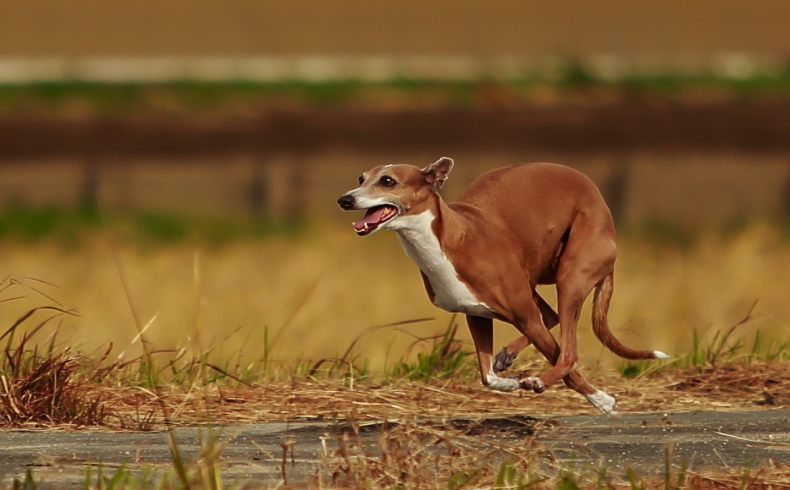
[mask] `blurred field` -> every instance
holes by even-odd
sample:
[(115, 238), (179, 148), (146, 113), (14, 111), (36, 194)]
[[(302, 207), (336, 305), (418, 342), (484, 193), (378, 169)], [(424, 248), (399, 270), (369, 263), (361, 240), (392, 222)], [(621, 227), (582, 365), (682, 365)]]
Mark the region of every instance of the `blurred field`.
[(63, 3), (50, 0), (5, 1), (4, 15), (0, 19), (0, 54), (11, 56), (149, 55), (205, 54), (220, 55), (258, 53), (281, 54), (303, 53), (313, 55), (341, 53), (352, 55), (451, 53), (468, 52), (480, 56), (495, 54), (533, 55), (548, 52), (580, 53), (595, 52), (659, 55), (667, 53), (704, 54), (726, 51), (772, 52), (786, 53), (789, 45), (785, 20), (790, 10), (786, 2), (769, 0), (756, 3), (738, 0), (654, 1), (640, 3), (638, 8), (631, 2), (620, 0), (601, 0), (594, 2), (497, 1), (484, 4), (470, 0), (444, 0), (432, 2), (394, 1), (367, 2), (359, 0), (277, 2), (270, 0), (237, 0), (226, 2), (171, 0), (164, 1), (144, 0), (130, 4), (84, 0)]
[[(368, 327), (424, 317), (435, 318), (422, 324), (378, 330), (362, 337), (354, 352), (377, 370), (403, 356), (416, 336), (424, 337), (444, 331), (452, 316), (430, 305), (415, 267), (403, 254), (394, 235), (386, 231), (360, 240), (348, 225), (311, 225), (301, 232), (261, 238), (239, 238), (216, 245), (186, 239), (168, 244), (119, 239), (117, 231), (89, 230), (80, 241), (66, 245), (56, 240), (22, 241), (7, 238), (0, 243), (5, 272), (79, 312), (80, 317), (64, 317), (60, 335), (85, 352), (100, 348), (109, 341), (115, 344), (114, 354), (126, 350), (137, 333), (118, 272), (127, 280), (133, 305), (144, 324), (156, 316), (146, 335), (158, 349), (188, 346), (199, 331), (203, 345), (216, 345), (215, 358), (226, 360), (239, 353), (246, 362), (262, 358), (267, 327), (271, 357), (291, 366), (298, 359), (315, 359), (339, 355)], [(790, 314), (787, 292), (790, 288), (790, 244), (784, 229), (758, 222), (728, 233), (710, 231), (693, 236), (676, 235), (665, 229), (620, 233), (615, 293), (609, 320), (616, 334), (629, 345), (678, 353), (690, 351), (694, 329), (706, 338), (740, 320), (756, 300), (758, 318), (740, 332), (751, 343), (758, 328), (770, 339), (787, 339)], [(580, 330), (583, 361), (587, 370), (599, 362), (610, 363), (614, 360), (591, 335), (587, 309)], [(28, 308), (51, 302), (30, 289), (25, 299), (0, 304), (0, 325), (9, 325)], [(516, 336), (514, 328), (504, 324), (496, 330), (498, 344)], [(107, 236), (116, 236), (120, 272), (116, 266)], [(19, 295), (20, 289), (4, 292), (3, 299)], [(553, 303), (553, 289), (544, 288), (545, 297)], [(45, 281), (59, 287), (28, 281), (25, 276)], [(138, 343), (128, 353), (140, 352)]]

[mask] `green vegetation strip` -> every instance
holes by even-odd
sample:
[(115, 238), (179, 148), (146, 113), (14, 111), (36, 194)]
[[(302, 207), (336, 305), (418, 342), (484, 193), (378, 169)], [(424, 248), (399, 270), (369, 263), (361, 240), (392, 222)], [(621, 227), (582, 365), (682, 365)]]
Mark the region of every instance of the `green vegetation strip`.
[(651, 76), (634, 74), (611, 82), (598, 78), (580, 63), (569, 62), (550, 79), (531, 77), (507, 81), (491, 79), (446, 82), (399, 79), (383, 82), (340, 81), (322, 82), (285, 81), (277, 82), (232, 82), (104, 83), (82, 82), (45, 82), (20, 85), (0, 83), (0, 113), (23, 113), (56, 110), (109, 114), (150, 110), (169, 112), (178, 111), (237, 109), (241, 106), (250, 109), (306, 107), (310, 108), (376, 106), (384, 104), (389, 108), (423, 102), (432, 107), (472, 107), (482, 105), (516, 105), (544, 97), (547, 90), (554, 90), (559, 97), (570, 94), (584, 95), (593, 90), (634, 95), (648, 95), (736, 99), (769, 96), (787, 96), (790, 92), (790, 65), (771, 73), (738, 78), (710, 74), (686, 75), (669, 72)]
[(60, 207), (36, 207), (17, 205), (0, 212), (0, 241), (30, 243), (48, 241), (69, 246), (76, 246), (91, 233), (104, 229), (113, 231), (123, 240), (130, 240), (166, 244), (190, 241), (217, 245), (233, 241), (278, 236), (295, 236), (303, 229), (302, 222), (275, 220), (262, 217), (202, 217), (156, 211), (110, 214), (104, 220), (95, 206), (86, 206), (74, 208)]

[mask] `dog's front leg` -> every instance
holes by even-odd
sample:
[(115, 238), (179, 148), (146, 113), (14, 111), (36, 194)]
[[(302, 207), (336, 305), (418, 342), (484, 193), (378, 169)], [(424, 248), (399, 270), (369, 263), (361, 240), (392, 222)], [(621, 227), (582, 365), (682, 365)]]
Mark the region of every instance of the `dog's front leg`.
[(520, 382), (515, 379), (499, 377), (494, 371), (493, 366), (493, 319), (470, 315), (466, 315), (467, 321), (474, 343), (477, 354), (481, 378), (482, 383), (489, 388), (507, 392), (517, 390), (520, 386)]

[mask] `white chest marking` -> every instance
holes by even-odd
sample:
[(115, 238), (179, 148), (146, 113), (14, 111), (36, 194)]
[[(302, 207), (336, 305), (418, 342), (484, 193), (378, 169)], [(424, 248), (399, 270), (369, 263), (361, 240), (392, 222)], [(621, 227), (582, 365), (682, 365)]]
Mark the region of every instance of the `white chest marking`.
[(493, 319), (493, 312), (487, 305), (476, 298), (467, 285), (460, 280), (453, 265), (442, 250), (440, 244), (431, 227), (434, 217), (431, 212), (427, 211), (417, 215), (400, 216), (385, 224), (385, 227), (397, 232), (400, 243), (405, 252), (416, 264), (428, 279), (435, 294), (434, 304), (438, 307), (451, 312), (459, 312)]

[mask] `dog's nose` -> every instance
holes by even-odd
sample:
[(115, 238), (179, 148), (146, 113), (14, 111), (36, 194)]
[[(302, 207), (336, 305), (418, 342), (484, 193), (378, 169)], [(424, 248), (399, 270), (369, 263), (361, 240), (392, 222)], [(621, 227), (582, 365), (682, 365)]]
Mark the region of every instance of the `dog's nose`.
[(354, 205), (354, 196), (347, 194), (340, 197), (337, 201), (341, 208), (345, 210), (351, 210)]

